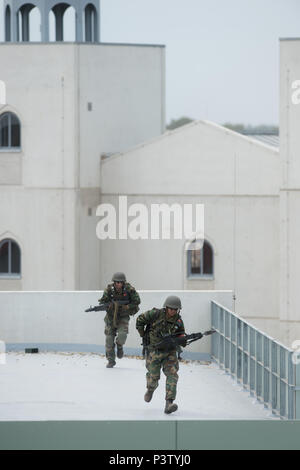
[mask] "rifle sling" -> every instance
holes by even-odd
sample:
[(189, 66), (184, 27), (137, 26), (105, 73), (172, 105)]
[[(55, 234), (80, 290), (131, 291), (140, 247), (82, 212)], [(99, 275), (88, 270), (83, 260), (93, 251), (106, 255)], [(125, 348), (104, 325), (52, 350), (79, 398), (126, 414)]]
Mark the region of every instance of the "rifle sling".
[(114, 302), (114, 307), (113, 320), (113, 324), (114, 328), (117, 328), (117, 324), (118, 310), (118, 306), (119, 308), (118, 302)]

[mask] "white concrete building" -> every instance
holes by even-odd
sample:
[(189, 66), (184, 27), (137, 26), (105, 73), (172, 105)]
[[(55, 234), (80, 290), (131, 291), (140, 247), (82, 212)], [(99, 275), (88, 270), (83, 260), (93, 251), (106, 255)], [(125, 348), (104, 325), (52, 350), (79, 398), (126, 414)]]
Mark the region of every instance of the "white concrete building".
[(151, 204), (204, 204), (205, 220), (205, 238), (212, 250), (212, 259), (202, 265), (200, 258), (190, 259), (192, 251), (185, 251), (185, 240), (103, 240), (101, 254), (103, 279), (108, 278), (110, 270), (125, 265), (129, 278), (137, 278), (137, 284), (140, 288), (165, 289), (233, 289), (236, 298), (235, 310), (253, 321), (264, 319), (263, 325), (259, 320), (259, 327), (264, 326), (275, 333), (274, 320), (279, 314), (279, 256), (274, 259), (274, 253), (279, 253), (279, 187), (280, 167), (278, 150), (209, 122), (198, 121), (166, 134), (123, 154), (116, 155), (102, 161), (101, 178), (102, 202), (108, 202), (118, 207), (119, 194), (128, 194), (128, 205), (142, 201), (150, 209)]
[[(163, 46), (104, 44), (97, 42), (100, 36), (97, 3), (74, 0), (70, 4), (77, 9), (76, 43), (62, 43), (64, 4), (49, 0), (41, 6), (42, 43), (30, 43), (30, 5), (18, 0), (5, 1), (5, 43), (0, 44), (0, 290), (96, 290), (103, 287), (114, 271), (123, 270), (138, 289), (167, 289), (234, 290), (234, 311), (248, 318), (261, 329), (289, 345), (300, 333), (297, 285), (300, 269), (298, 206), (300, 183), (298, 122), (300, 109), (300, 39), (281, 41), (280, 150), (212, 123), (199, 121), (172, 132), (163, 133), (165, 128), (165, 51)], [(128, 204), (143, 203), (148, 209), (152, 203), (205, 204), (205, 245), (201, 253), (187, 254), (183, 240), (99, 240), (96, 236), (97, 217), (96, 212), (99, 203), (112, 203), (117, 209), (120, 195), (128, 196)], [(49, 43), (49, 14), (55, 13), (57, 42)]]
[[(194, 289), (232, 289), (234, 293), (234, 308), (237, 313), (251, 320), (257, 327), (291, 347), (294, 341), (300, 338), (300, 326), (298, 284), (300, 272), (300, 225), (298, 216), (300, 208), (300, 139), (298, 130), (300, 118), (300, 39), (289, 39), (280, 41), (280, 150), (211, 123), (202, 121), (196, 122), (142, 144), (124, 153), (102, 160), (101, 182), (102, 200), (118, 206), (118, 194), (128, 194), (128, 203), (143, 202), (148, 208), (152, 204), (203, 203), (205, 207), (205, 239), (207, 243), (207, 260), (185, 252), (185, 245), (181, 240), (161, 241), (140, 240), (131, 242), (107, 240), (101, 254), (103, 265), (103, 278), (108, 276), (107, 266), (110, 258), (113, 268), (124, 265), (130, 275), (138, 278), (142, 288), (147, 284), (151, 288)], [(138, 178), (132, 177), (136, 171)]]
[(29, 43), (26, 36), (22, 43), (5, 42), (0, 45), (0, 80), (2, 84), (2, 101), (0, 111), (0, 290), (35, 290), (96, 289), (100, 288), (99, 259), (99, 241), (95, 236), (96, 220), (93, 216), (100, 199), (100, 154), (124, 150), (162, 132), (165, 125), (164, 46), (150, 46), (91, 43)]

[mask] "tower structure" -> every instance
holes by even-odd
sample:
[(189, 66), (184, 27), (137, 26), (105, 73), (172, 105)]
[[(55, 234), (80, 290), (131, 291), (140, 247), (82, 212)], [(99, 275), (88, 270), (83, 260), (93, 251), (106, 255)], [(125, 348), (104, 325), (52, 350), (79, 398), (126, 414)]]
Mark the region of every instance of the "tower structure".
[(100, 38), (99, 28), (100, 24), (100, 11), (99, 0), (69, 0), (65, 3), (58, 0), (33, 0), (29, 2), (25, 0), (4, 0), (5, 29), (5, 41), (10, 42), (26, 42), (30, 40), (30, 29), (31, 13), (34, 8), (39, 8), (41, 24), (41, 42), (49, 42), (50, 38), (49, 30), (50, 14), (53, 13), (55, 24), (55, 41), (64, 41), (64, 17), (65, 13), (69, 7), (73, 7), (75, 11), (75, 34), (76, 42), (99, 42)]

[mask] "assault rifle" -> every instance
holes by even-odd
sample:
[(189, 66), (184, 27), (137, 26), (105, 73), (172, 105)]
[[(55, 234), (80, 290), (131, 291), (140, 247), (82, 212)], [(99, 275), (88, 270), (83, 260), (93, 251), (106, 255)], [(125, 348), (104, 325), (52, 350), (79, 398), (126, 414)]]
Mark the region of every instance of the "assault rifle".
[(94, 311), (96, 312), (101, 311), (105, 311), (109, 308), (111, 304), (115, 305), (116, 303), (118, 306), (123, 305), (128, 305), (130, 302), (128, 300), (124, 301), (120, 300), (121, 301), (116, 300), (118, 301), (113, 301), (106, 303), (99, 304), (98, 306), (93, 306), (95, 307), (90, 306), (90, 308), (86, 309), (85, 312), (90, 312)]
[(200, 339), (205, 336), (209, 336), (216, 332), (216, 330), (212, 329), (203, 333), (199, 332), (200, 333), (186, 334), (174, 334), (162, 336), (162, 340), (155, 344), (155, 349), (167, 351), (180, 347), (184, 347), (191, 344), (191, 343)]
[(143, 338), (142, 339), (142, 347), (143, 345), (142, 354), (143, 358), (145, 358), (148, 354), (148, 347), (150, 343), (150, 339), (149, 335), (150, 329), (150, 325), (149, 323), (146, 327)]

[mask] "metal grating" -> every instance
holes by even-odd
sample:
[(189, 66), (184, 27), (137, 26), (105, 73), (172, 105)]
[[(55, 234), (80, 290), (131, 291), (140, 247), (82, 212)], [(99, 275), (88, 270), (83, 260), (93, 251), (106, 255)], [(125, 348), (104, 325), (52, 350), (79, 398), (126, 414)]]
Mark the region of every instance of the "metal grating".
[(247, 390), (274, 413), (284, 419), (300, 419), (300, 364), (293, 363), (292, 356), (294, 351), (282, 345), (224, 307), (212, 301), (211, 307), (212, 327), (217, 331), (212, 337), (212, 356), (215, 361)]

